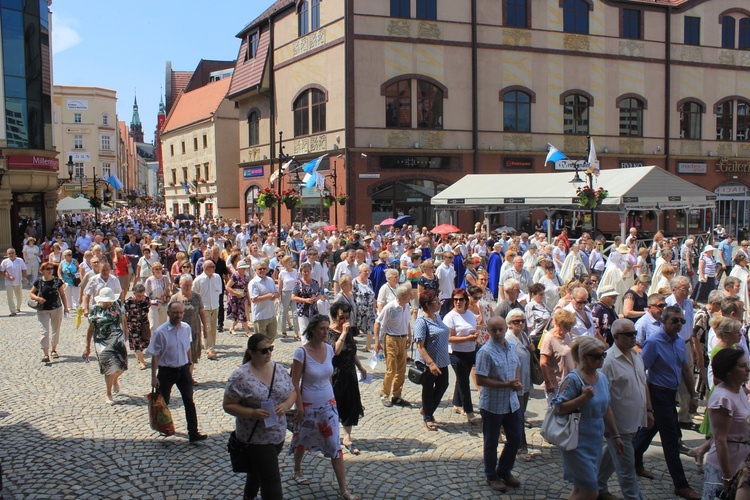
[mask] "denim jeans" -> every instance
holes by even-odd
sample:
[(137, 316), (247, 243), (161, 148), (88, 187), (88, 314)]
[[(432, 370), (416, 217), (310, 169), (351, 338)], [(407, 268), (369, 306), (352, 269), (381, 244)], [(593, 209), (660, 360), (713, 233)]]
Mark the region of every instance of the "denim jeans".
[(621, 438), (624, 445), (624, 449), (622, 454), (618, 455), (614, 441), (607, 437), (598, 473), (598, 482), (600, 494), (608, 491), (607, 483), (613, 472), (617, 473), (618, 480), (621, 490), (623, 498), (627, 500), (640, 500), (644, 498), (640, 492), (636, 473), (635, 472), (635, 460), (633, 442), (637, 433), (622, 433)]
[[(485, 474), (488, 479), (502, 478), (507, 476), (511, 473), (521, 441), (521, 434), (523, 430), (523, 419), (520, 409), (508, 414), (496, 414), (480, 408), (483, 430), (483, 454)], [(497, 453), (499, 436), (501, 427), (505, 429), (506, 440), (503, 450), (498, 461)]]

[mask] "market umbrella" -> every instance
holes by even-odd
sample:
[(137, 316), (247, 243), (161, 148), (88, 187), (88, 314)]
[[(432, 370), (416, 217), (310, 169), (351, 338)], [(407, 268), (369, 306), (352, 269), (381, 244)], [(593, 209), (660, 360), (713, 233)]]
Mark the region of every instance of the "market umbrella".
[(309, 228), (314, 230), (316, 229), (323, 228), (329, 225), (329, 222), (325, 221), (319, 221), (311, 224), (310, 224)]
[(502, 232), (508, 232), (515, 231), (515, 228), (508, 226), (502, 226), (502, 227), (495, 229), (495, 232), (501, 233)]
[(338, 229), (338, 227), (334, 225), (329, 225), (322, 228), (326, 231), (334, 231)]
[(382, 226), (386, 226), (391, 225), (397, 220), (393, 218), (388, 218), (381, 221), (380, 225)]
[(441, 235), (453, 233), (460, 233), (461, 230), (455, 226), (450, 224), (441, 224), (432, 229), (430, 232), (434, 234), (439, 234)]
[(411, 220), (412, 220), (412, 216), (408, 215), (404, 215), (399, 217), (391, 224), (396, 227), (401, 227)]
[(188, 213), (182, 213), (175, 216), (175, 220), (194, 220), (197, 218), (193, 215)]
[(88, 213), (93, 211), (88, 199), (81, 196), (76, 198), (68, 197), (64, 198), (58, 202), (56, 209), (58, 213), (77, 213), (84, 212)]

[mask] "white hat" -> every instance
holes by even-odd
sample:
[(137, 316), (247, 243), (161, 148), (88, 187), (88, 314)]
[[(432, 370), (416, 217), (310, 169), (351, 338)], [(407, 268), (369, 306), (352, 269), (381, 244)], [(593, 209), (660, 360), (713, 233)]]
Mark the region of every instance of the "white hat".
[(599, 298), (601, 298), (613, 296), (619, 296), (619, 292), (611, 285), (603, 285), (598, 291)]
[(619, 253), (624, 254), (629, 253), (630, 249), (631, 248), (627, 245), (625, 244), (621, 244), (617, 247), (616, 251)]
[(710, 251), (716, 250), (714, 249), (716, 248), (709, 244), (703, 249), (703, 253)]
[(246, 269), (251, 267), (249, 263), (248, 264), (245, 260), (241, 260), (236, 267), (236, 269)]
[(111, 288), (106, 287), (101, 289), (95, 299), (96, 305), (104, 302), (116, 302), (117, 298)]

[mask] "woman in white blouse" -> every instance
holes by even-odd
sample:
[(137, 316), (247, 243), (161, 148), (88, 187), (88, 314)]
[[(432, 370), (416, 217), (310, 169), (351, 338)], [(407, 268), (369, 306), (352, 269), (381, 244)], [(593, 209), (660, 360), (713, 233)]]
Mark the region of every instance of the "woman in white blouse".
[(155, 331), (155, 329), (167, 321), (167, 306), (171, 296), (171, 288), (169, 280), (163, 273), (163, 268), (162, 264), (157, 262), (151, 266), (152, 275), (145, 281), (146, 294), (150, 299), (149, 320), (151, 331)]
[(293, 266), (294, 262), (290, 255), (286, 255), (281, 260), (282, 269), (279, 271), (277, 281), (278, 288), (281, 292), (279, 307), (280, 316), (277, 321), (279, 332), (286, 338), (287, 322), (289, 314), (291, 313), (295, 339), (300, 341), (300, 328), (298, 318), (296, 312), (296, 306), (292, 298), (292, 294), (295, 284), (299, 278), (299, 272)]
[(31, 237), (27, 239), (22, 251), (27, 270), (27, 278), (30, 286), (36, 281), (39, 271), (40, 259), (39, 257), (41, 252), (39, 248), (36, 244), (35, 238)]
[(385, 271), (386, 283), (382, 285), (378, 293), (377, 306), (378, 313), (380, 313), (385, 305), (396, 298), (396, 290), (398, 286), (399, 272), (394, 269), (388, 269)]
[(480, 418), (474, 415), (470, 389), (470, 374), (475, 362), (476, 342), (479, 335), (477, 328), (477, 318), (475, 314), (468, 310), (469, 298), (466, 290), (459, 288), (452, 292), (453, 309), (444, 317), (444, 323), (449, 329), (449, 346), (451, 365), (454, 371), (456, 378), (453, 400), (453, 408), (456, 413), (464, 414), (470, 423), (480, 423)]

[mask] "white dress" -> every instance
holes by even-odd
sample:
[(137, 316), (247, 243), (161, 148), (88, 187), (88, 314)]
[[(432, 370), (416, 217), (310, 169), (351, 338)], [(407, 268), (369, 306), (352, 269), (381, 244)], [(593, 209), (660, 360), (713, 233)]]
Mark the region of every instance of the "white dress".
[(750, 273), (747, 268), (734, 265), (729, 276), (737, 278), (740, 280), (740, 288), (738, 294), (744, 305), (745, 315), (744, 321), (746, 322), (750, 321), (750, 301), (748, 298), (748, 293), (747, 280)]
[(597, 294), (601, 295), (602, 288), (608, 285), (614, 287), (619, 294), (614, 307), (618, 314), (622, 314), (623, 310), (623, 306), (622, 297), (628, 289), (630, 280), (627, 278), (632, 278), (632, 271), (627, 269), (627, 261), (620, 252), (613, 251), (610, 255), (599, 285), (597, 289)]

